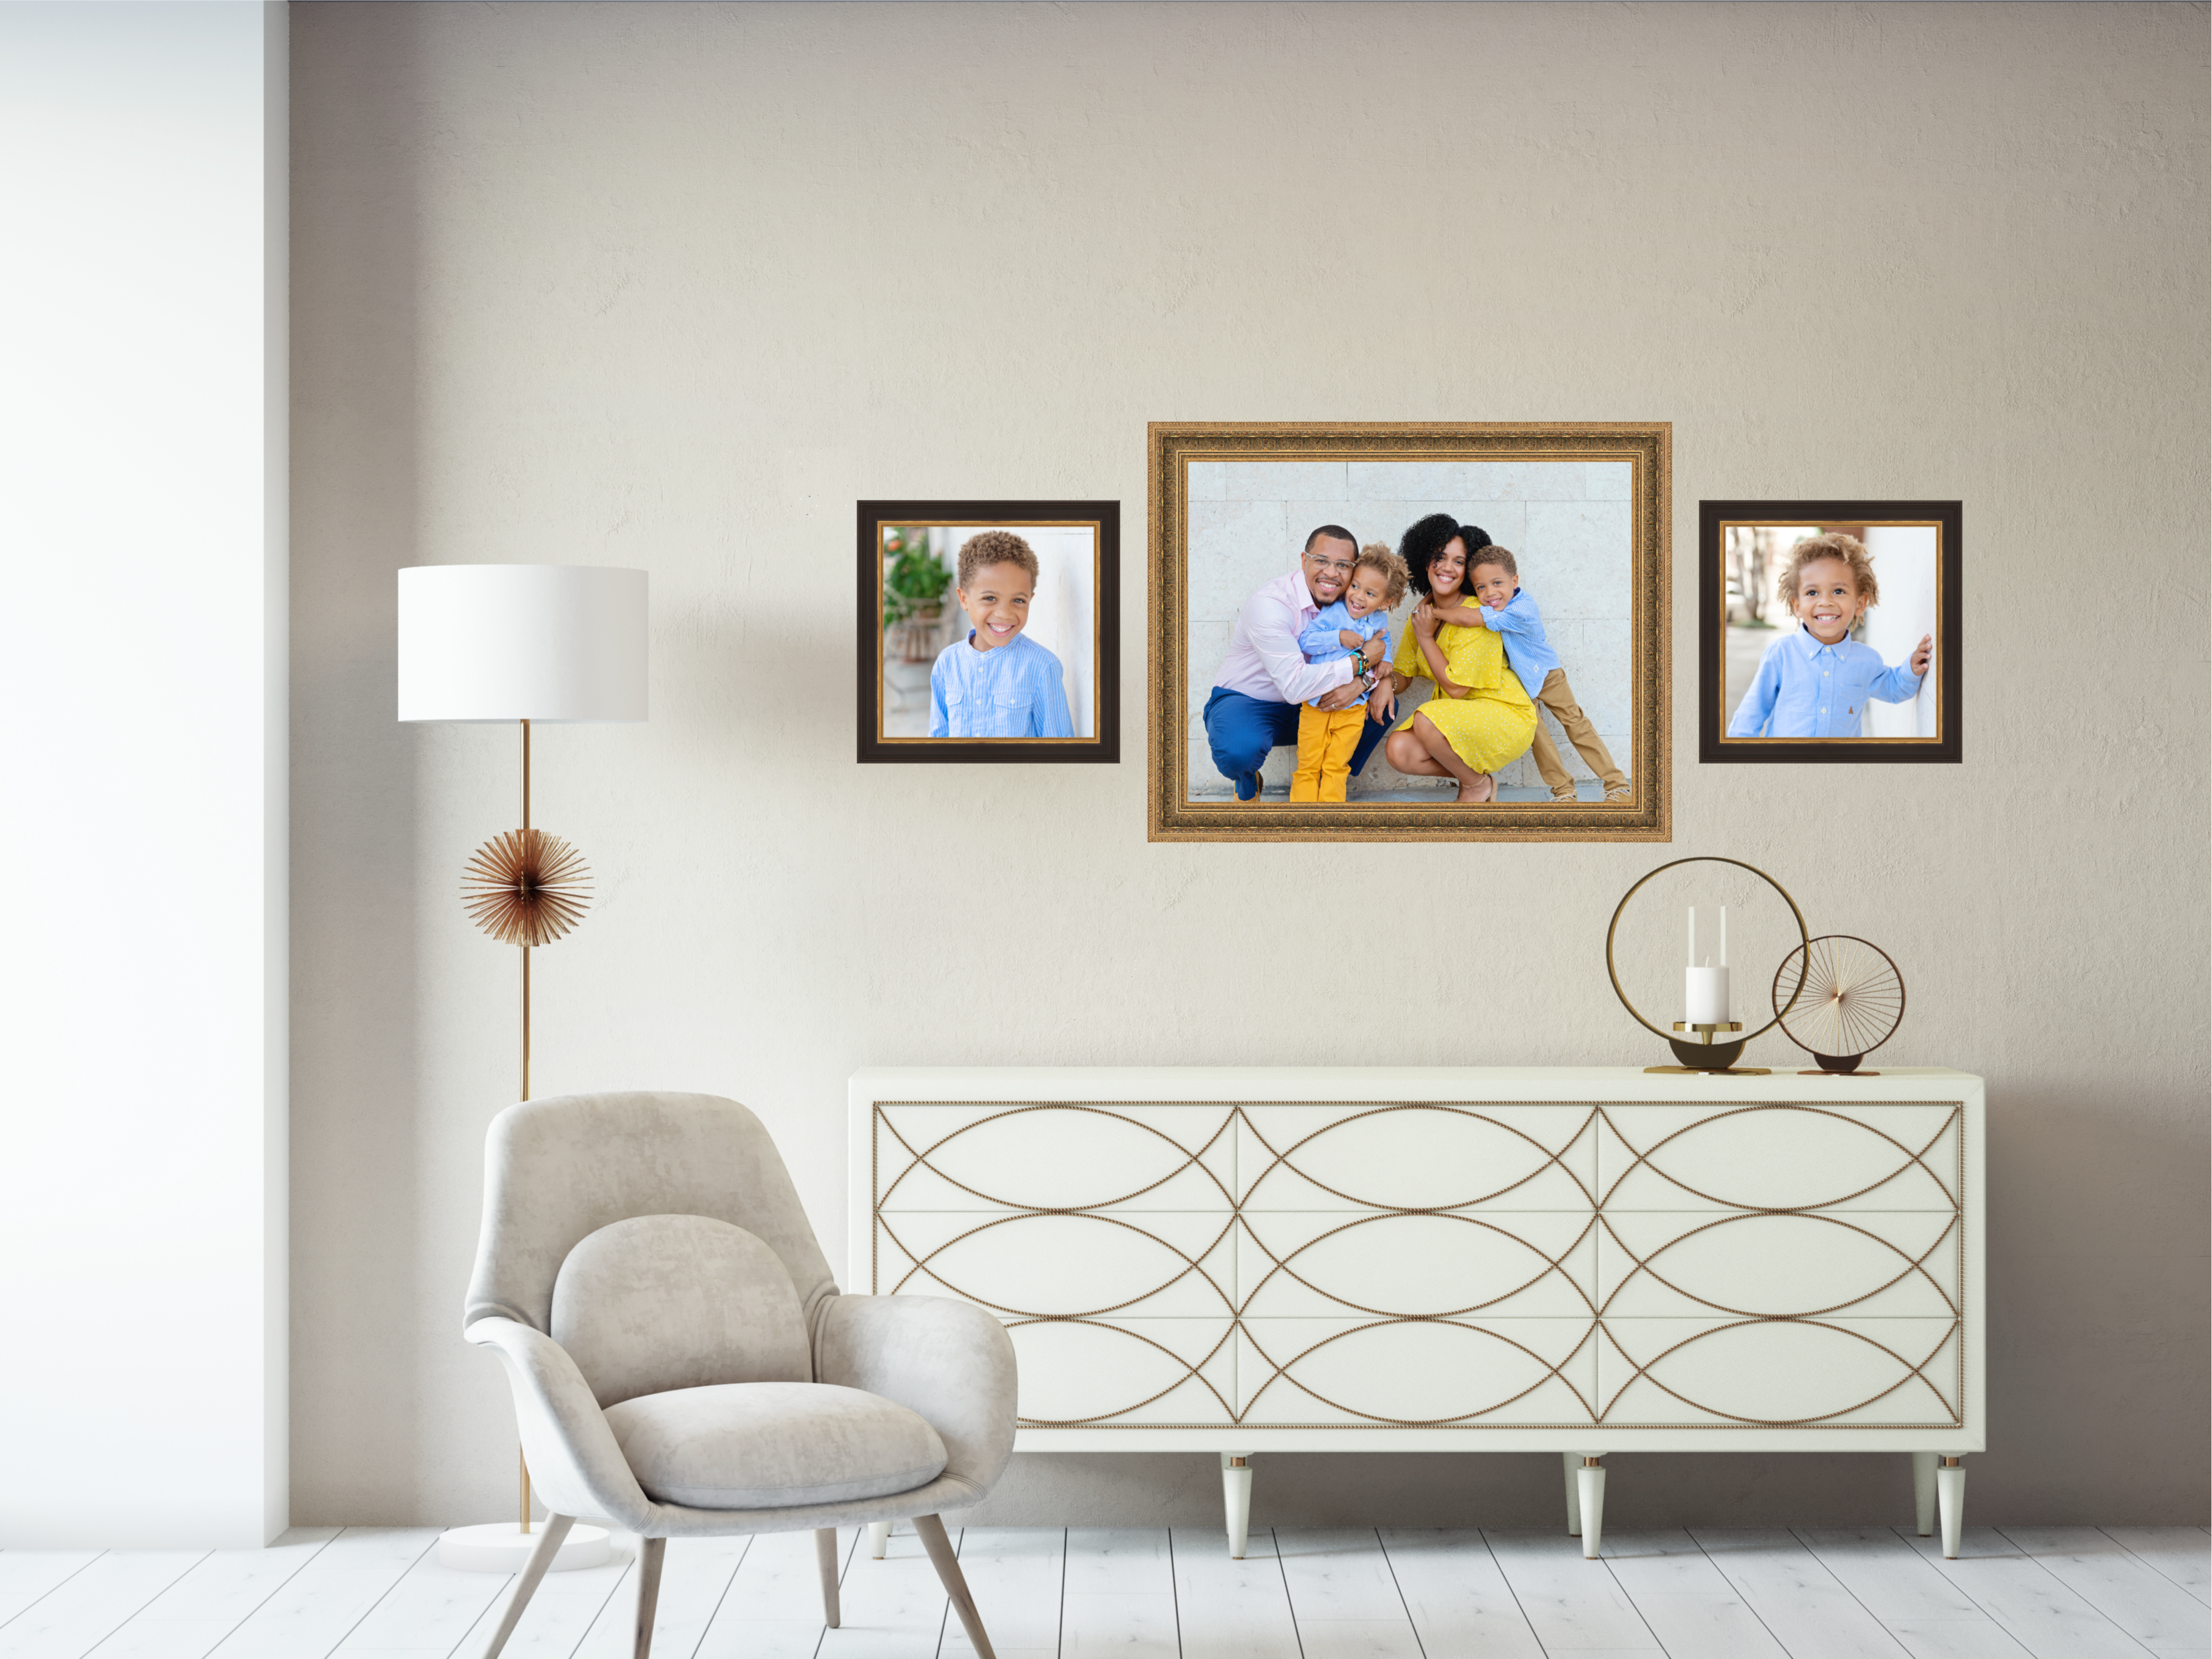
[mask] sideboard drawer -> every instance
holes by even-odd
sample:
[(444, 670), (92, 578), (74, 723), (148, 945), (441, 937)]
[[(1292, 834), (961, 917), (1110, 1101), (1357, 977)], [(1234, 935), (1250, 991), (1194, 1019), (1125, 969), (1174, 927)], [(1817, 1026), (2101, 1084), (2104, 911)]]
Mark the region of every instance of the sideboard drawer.
[(1597, 1359), (1598, 1387), (1606, 1423), (1620, 1426), (1750, 1427), (1850, 1429), (1875, 1426), (1954, 1429), (1965, 1421), (1960, 1324), (1950, 1318), (1869, 1318), (1845, 1316), (1815, 1320), (1714, 1322), (1711, 1318), (1607, 1320)]
[(1592, 1108), (1577, 1103), (1394, 1102), (1312, 1104), (1243, 1103), (1238, 1109), (1235, 1165), (1238, 1207), (1244, 1210), (1406, 1209), (1588, 1209), (1596, 1189), (1598, 1170)]
[(919, 1211), (881, 1214), (876, 1224), (875, 1281), (881, 1293), (945, 1293), (977, 1303), (1006, 1318), (1208, 1317), (1224, 1322), (1235, 1314), (1236, 1250), (1232, 1218), (1225, 1212), (1110, 1210), (1080, 1212)]
[(1596, 1347), (1587, 1316), (1582, 1318), (1382, 1321), (1341, 1318), (1248, 1318), (1241, 1322), (1238, 1357), (1239, 1422), (1251, 1426), (1403, 1428), (1443, 1427), (1479, 1422), (1505, 1428), (1589, 1420), (1597, 1393)]
[(1964, 1107), (1954, 1101), (1884, 1103), (1770, 1102), (1679, 1104), (1607, 1103), (1596, 1138), (1598, 1194), (1607, 1210), (1667, 1209), (1793, 1210), (1954, 1210), (1963, 1196)]

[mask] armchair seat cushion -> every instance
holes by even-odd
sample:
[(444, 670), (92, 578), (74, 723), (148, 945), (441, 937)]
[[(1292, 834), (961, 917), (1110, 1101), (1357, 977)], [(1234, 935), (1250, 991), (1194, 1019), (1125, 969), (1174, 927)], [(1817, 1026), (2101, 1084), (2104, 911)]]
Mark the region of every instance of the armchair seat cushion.
[(752, 1382), (691, 1387), (633, 1397), (605, 1408), (605, 1415), (628, 1464), (645, 1492), (658, 1501), (714, 1510), (802, 1506), (887, 1496), (924, 1486), (943, 1472), (948, 1454), (937, 1431), (918, 1413), (872, 1393), (828, 1383)]

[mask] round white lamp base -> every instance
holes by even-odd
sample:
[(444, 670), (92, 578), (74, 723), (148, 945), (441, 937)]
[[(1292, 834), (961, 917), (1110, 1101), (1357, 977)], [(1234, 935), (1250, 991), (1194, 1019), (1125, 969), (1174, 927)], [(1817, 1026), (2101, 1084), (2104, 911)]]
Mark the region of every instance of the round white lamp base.
[[(455, 1570), (516, 1574), (521, 1571), (544, 1533), (544, 1521), (537, 1522), (527, 1534), (514, 1521), (454, 1528), (440, 1535), (436, 1554), (441, 1565)], [(611, 1537), (606, 1528), (579, 1523), (572, 1526), (548, 1570), (556, 1572), (599, 1566), (611, 1559)]]

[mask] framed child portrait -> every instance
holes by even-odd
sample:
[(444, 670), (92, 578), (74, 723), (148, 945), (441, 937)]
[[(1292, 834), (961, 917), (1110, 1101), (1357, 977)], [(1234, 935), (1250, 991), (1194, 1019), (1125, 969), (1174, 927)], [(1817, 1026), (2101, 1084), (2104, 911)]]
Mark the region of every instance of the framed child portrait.
[(1702, 763), (1953, 763), (1961, 760), (1961, 503), (1958, 501), (1704, 501), (1699, 503), (1699, 758)]
[(1109, 501), (865, 501), (858, 503), (858, 759), (862, 762), (1119, 762), (1119, 502)]
[(1531, 840), (1662, 842), (1670, 838), (1668, 572), (1671, 428), (1668, 423), (1154, 423), (1149, 428), (1149, 836), (1155, 841)]

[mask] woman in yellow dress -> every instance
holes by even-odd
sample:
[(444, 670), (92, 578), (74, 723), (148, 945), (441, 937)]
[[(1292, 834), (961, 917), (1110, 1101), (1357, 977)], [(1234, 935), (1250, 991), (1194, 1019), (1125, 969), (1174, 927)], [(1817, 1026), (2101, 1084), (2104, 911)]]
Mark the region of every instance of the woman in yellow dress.
[(1457, 802), (1475, 805), (1496, 799), (1495, 772), (1528, 750), (1536, 729), (1536, 712), (1528, 693), (1507, 663), (1500, 635), (1486, 628), (1437, 624), (1434, 606), (1472, 597), (1471, 550), (1477, 560), (1490, 538), (1477, 528), (1457, 525), (1449, 514), (1434, 514), (1411, 526), (1401, 542), (1414, 587), (1423, 596), (1391, 665), (1384, 672), (1390, 702), (1416, 678), (1428, 678), (1437, 691), (1386, 738), (1385, 757), (1395, 769), (1408, 775), (1452, 777), (1459, 783)]

